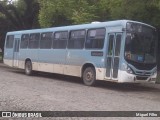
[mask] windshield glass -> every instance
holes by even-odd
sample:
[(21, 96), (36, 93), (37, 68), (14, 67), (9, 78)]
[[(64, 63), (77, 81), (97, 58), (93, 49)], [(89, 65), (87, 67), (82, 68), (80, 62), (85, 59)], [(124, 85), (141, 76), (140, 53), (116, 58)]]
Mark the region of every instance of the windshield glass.
[(140, 63), (155, 63), (156, 61), (156, 32), (154, 28), (146, 26), (141, 24), (133, 23), (128, 23), (127, 28), (127, 32), (125, 46), (125, 59), (129, 61)]

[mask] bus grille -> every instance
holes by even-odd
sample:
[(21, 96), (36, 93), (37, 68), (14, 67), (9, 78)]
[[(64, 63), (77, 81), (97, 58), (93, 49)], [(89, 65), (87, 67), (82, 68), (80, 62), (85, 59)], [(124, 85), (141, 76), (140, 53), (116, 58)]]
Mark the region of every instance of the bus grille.
[(149, 76), (151, 75), (151, 72), (144, 71), (146, 72), (141, 71), (137, 71), (135, 72), (137, 76), (138, 75)]
[(147, 80), (148, 77), (138, 76), (136, 76), (136, 79), (139, 80)]

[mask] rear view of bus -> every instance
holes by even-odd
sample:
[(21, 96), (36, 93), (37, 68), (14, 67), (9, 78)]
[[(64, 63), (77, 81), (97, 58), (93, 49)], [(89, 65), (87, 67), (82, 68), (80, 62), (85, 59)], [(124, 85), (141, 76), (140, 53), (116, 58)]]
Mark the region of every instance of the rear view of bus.
[(131, 22), (127, 22), (126, 27), (126, 34), (124, 48), (124, 58), (122, 61), (121, 66), (120, 70), (121, 69), (119, 76), (119, 82), (125, 82), (144, 81), (151, 81), (155, 82), (157, 74), (156, 58), (157, 38), (156, 29), (148, 25), (139, 23)]

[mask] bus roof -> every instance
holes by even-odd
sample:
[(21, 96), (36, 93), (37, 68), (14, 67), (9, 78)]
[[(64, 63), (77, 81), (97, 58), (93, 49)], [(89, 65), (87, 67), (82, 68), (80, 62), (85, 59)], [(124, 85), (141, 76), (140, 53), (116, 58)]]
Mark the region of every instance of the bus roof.
[(152, 26), (141, 22), (129, 20), (116, 20), (114, 21), (98, 22), (96, 22), (98, 21), (87, 24), (83, 24), (75, 25), (66, 26), (56, 27), (46, 28), (36, 29), (26, 30), (16, 31), (8, 32), (7, 35), (20, 34), (33, 33), (40, 32), (40, 33), (42, 32), (61, 31), (75, 30), (80, 29), (94, 28), (103, 27), (108, 27), (121, 26), (126, 27), (126, 23), (129, 22), (133, 22), (143, 24), (153, 28), (155, 27)]

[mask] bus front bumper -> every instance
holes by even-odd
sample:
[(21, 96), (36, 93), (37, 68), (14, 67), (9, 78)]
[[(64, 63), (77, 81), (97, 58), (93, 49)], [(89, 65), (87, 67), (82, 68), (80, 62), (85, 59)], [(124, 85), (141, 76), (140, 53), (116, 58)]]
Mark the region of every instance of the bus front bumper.
[(120, 73), (118, 77), (119, 78), (118, 81), (120, 83), (137, 83), (146, 82), (150, 82), (155, 83), (156, 81), (156, 79), (157, 73), (153, 75), (149, 76), (143, 76), (132, 74), (130, 74), (125, 71), (120, 71)]

